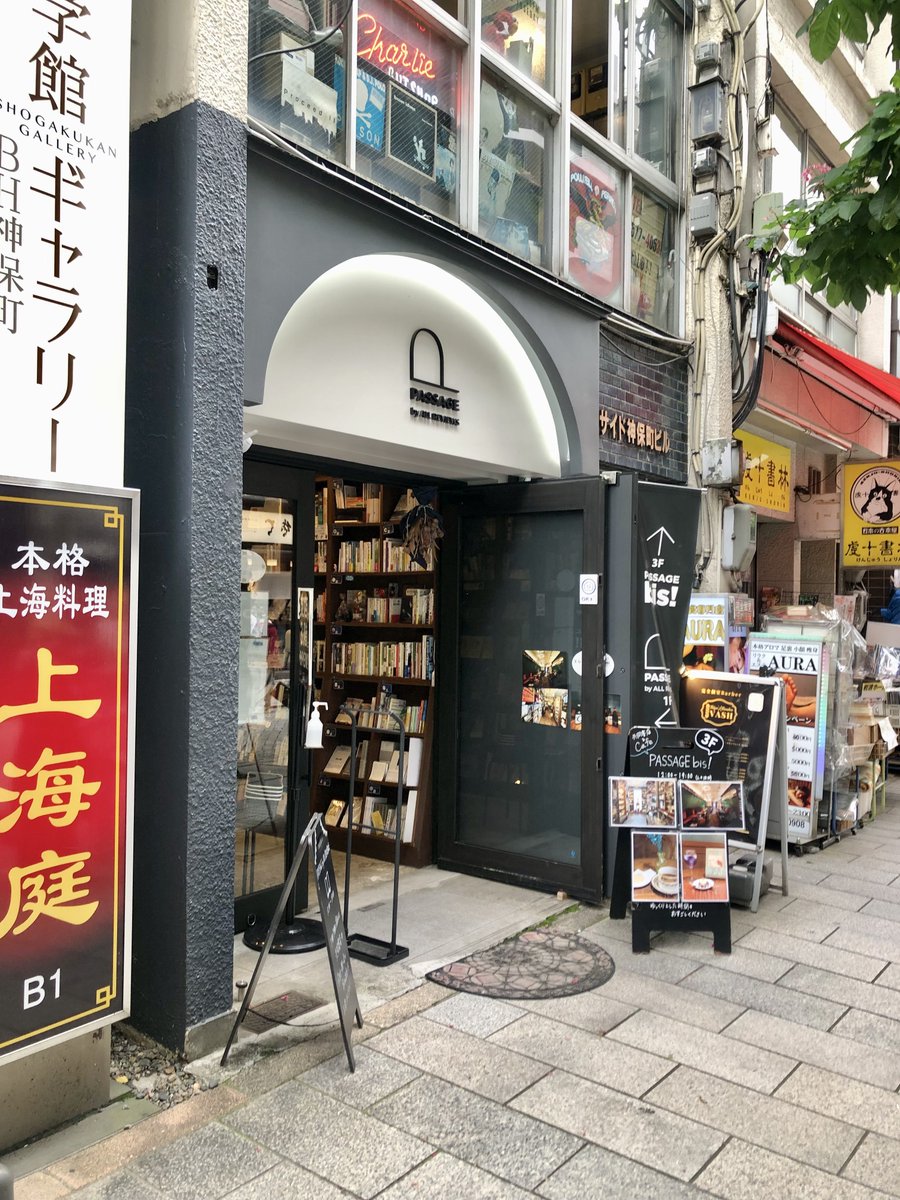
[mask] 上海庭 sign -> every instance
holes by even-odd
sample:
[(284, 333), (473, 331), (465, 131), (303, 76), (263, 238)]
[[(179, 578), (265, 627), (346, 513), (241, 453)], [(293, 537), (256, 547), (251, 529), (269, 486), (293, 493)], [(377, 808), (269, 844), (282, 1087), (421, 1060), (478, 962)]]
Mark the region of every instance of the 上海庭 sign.
[(133, 551), (137, 512), (136, 493), (53, 489), (0, 479), (0, 815), (0, 1060), (19, 1056), (128, 1014), (129, 967), (131, 710), (136, 556)]

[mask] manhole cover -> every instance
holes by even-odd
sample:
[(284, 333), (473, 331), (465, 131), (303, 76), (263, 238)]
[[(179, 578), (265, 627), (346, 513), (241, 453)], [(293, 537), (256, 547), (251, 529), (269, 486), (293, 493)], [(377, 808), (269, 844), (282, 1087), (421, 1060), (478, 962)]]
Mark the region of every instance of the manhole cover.
[(585, 939), (543, 930), (532, 930), (488, 950), (481, 951), (429, 973), (428, 979), (448, 988), (503, 999), (531, 999), (556, 998), (591, 990), (608, 981), (615, 971), (614, 962), (607, 952)]
[(289, 1023), (291, 1019), (310, 1011), (319, 1006), (320, 1001), (295, 991), (290, 991), (254, 1007), (248, 1011), (242, 1024), (244, 1029), (254, 1033), (262, 1033), (276, 1025)]

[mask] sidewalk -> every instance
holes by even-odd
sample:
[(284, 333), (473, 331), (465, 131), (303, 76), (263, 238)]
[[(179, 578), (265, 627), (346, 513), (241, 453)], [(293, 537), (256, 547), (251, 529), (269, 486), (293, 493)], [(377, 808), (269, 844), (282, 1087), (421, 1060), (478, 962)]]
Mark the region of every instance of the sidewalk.
[(337, 1200), (341, 1198), (515, 1200), (534, 1195), (559, 1200), (673, 1200), (709, 1194), (736, 1200), (783, 1194), (809, 1200), (900, 1196), (900, 787), (892, 783), (888, 810), (858, 834), (820, 853), (790, 860), (790, 897), (769, 892), (756, 914), (733, 909), (734, 952), (714, 956), (707, 934), (666, 934), (647, 956), (631, 955), (629, 922), (609, 922), (596, 910), (567, 911), (552, 928), (576, 932), (608, 949), (617, 964), (613, 979), (595, 991), (557, 1000), (501, 1001), (450, 991), (409, 978), (408, 991), (367, 1012), (365, 1028), (356, 1034), (357, 1072), (351, 1076), (334, 1026), (271, 1056), (257, 1046), (217, 1087), (16, 1182), (16, 1200), (159, 1200), (163, 1197), (245, 1200)]

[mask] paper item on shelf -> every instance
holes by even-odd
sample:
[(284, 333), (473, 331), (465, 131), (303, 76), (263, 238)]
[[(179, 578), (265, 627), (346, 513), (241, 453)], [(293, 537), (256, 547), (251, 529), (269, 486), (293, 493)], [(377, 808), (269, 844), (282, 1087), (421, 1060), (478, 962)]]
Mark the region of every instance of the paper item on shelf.
[(410, 843), (413, 839), (414, 824), (417, 799), (417, 790), (413, 789), (407, 794), (406, 801), (404, 805), (404, 815), (401, 840), (405, 843)]
[(410, 740), (407, 744), (407, 759), (404, 772), (404, 781), (411, 789), (418, 786), (423, 749), (423, 741), (420, 737)]
[(384, 781), (388, 765), (384, 760), (377, 760), (372, 764), (369, 776), (370, 782), (380, 782)]
[(333, 752), (324, 769), (325, 773), (331, 775), (340, 775), (346, 772), (349, 763), (350, 753), (350, 746), (338, 746)]
[(882, 738), (886, 744), (888, 752), (892, 751), (898, 744), (898, 737), (889, 719), (885, 717), (881, 719), (877, 722)]

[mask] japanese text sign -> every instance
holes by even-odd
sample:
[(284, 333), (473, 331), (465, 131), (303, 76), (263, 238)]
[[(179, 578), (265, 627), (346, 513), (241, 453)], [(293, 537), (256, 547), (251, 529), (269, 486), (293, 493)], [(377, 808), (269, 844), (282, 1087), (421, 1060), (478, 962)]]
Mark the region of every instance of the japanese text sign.
[(900, 566), (900, 460), (886, 460), (881, 462), (847, 463), (841, 467), (842, 493), (842, 562), (844, 566), (887, 567)]
[(129, 1002), (132, 688), (136, 591), (136, 492), (83, 492), (42, 488), (0, 478), (0, 721), (0, 1008), (0, 1060), (16, 1057), (127, 1015)]
[(0, 106), (0, 360), (3, 364), (4, 436), (0, 452), (0, 472), (91, 485), (120, 486), (123, 469), (130, 47), (130, 4), (121, 0), (8, 0), (4, 7), (0, 53), (3, 100)]
[(791, 449), (742, 430), (736, 430), (735, 435), (744, 445), (744, 470), (738, 497), (741, 502), (775, 512), (790, 513), (792, 494), (792, 464)]

